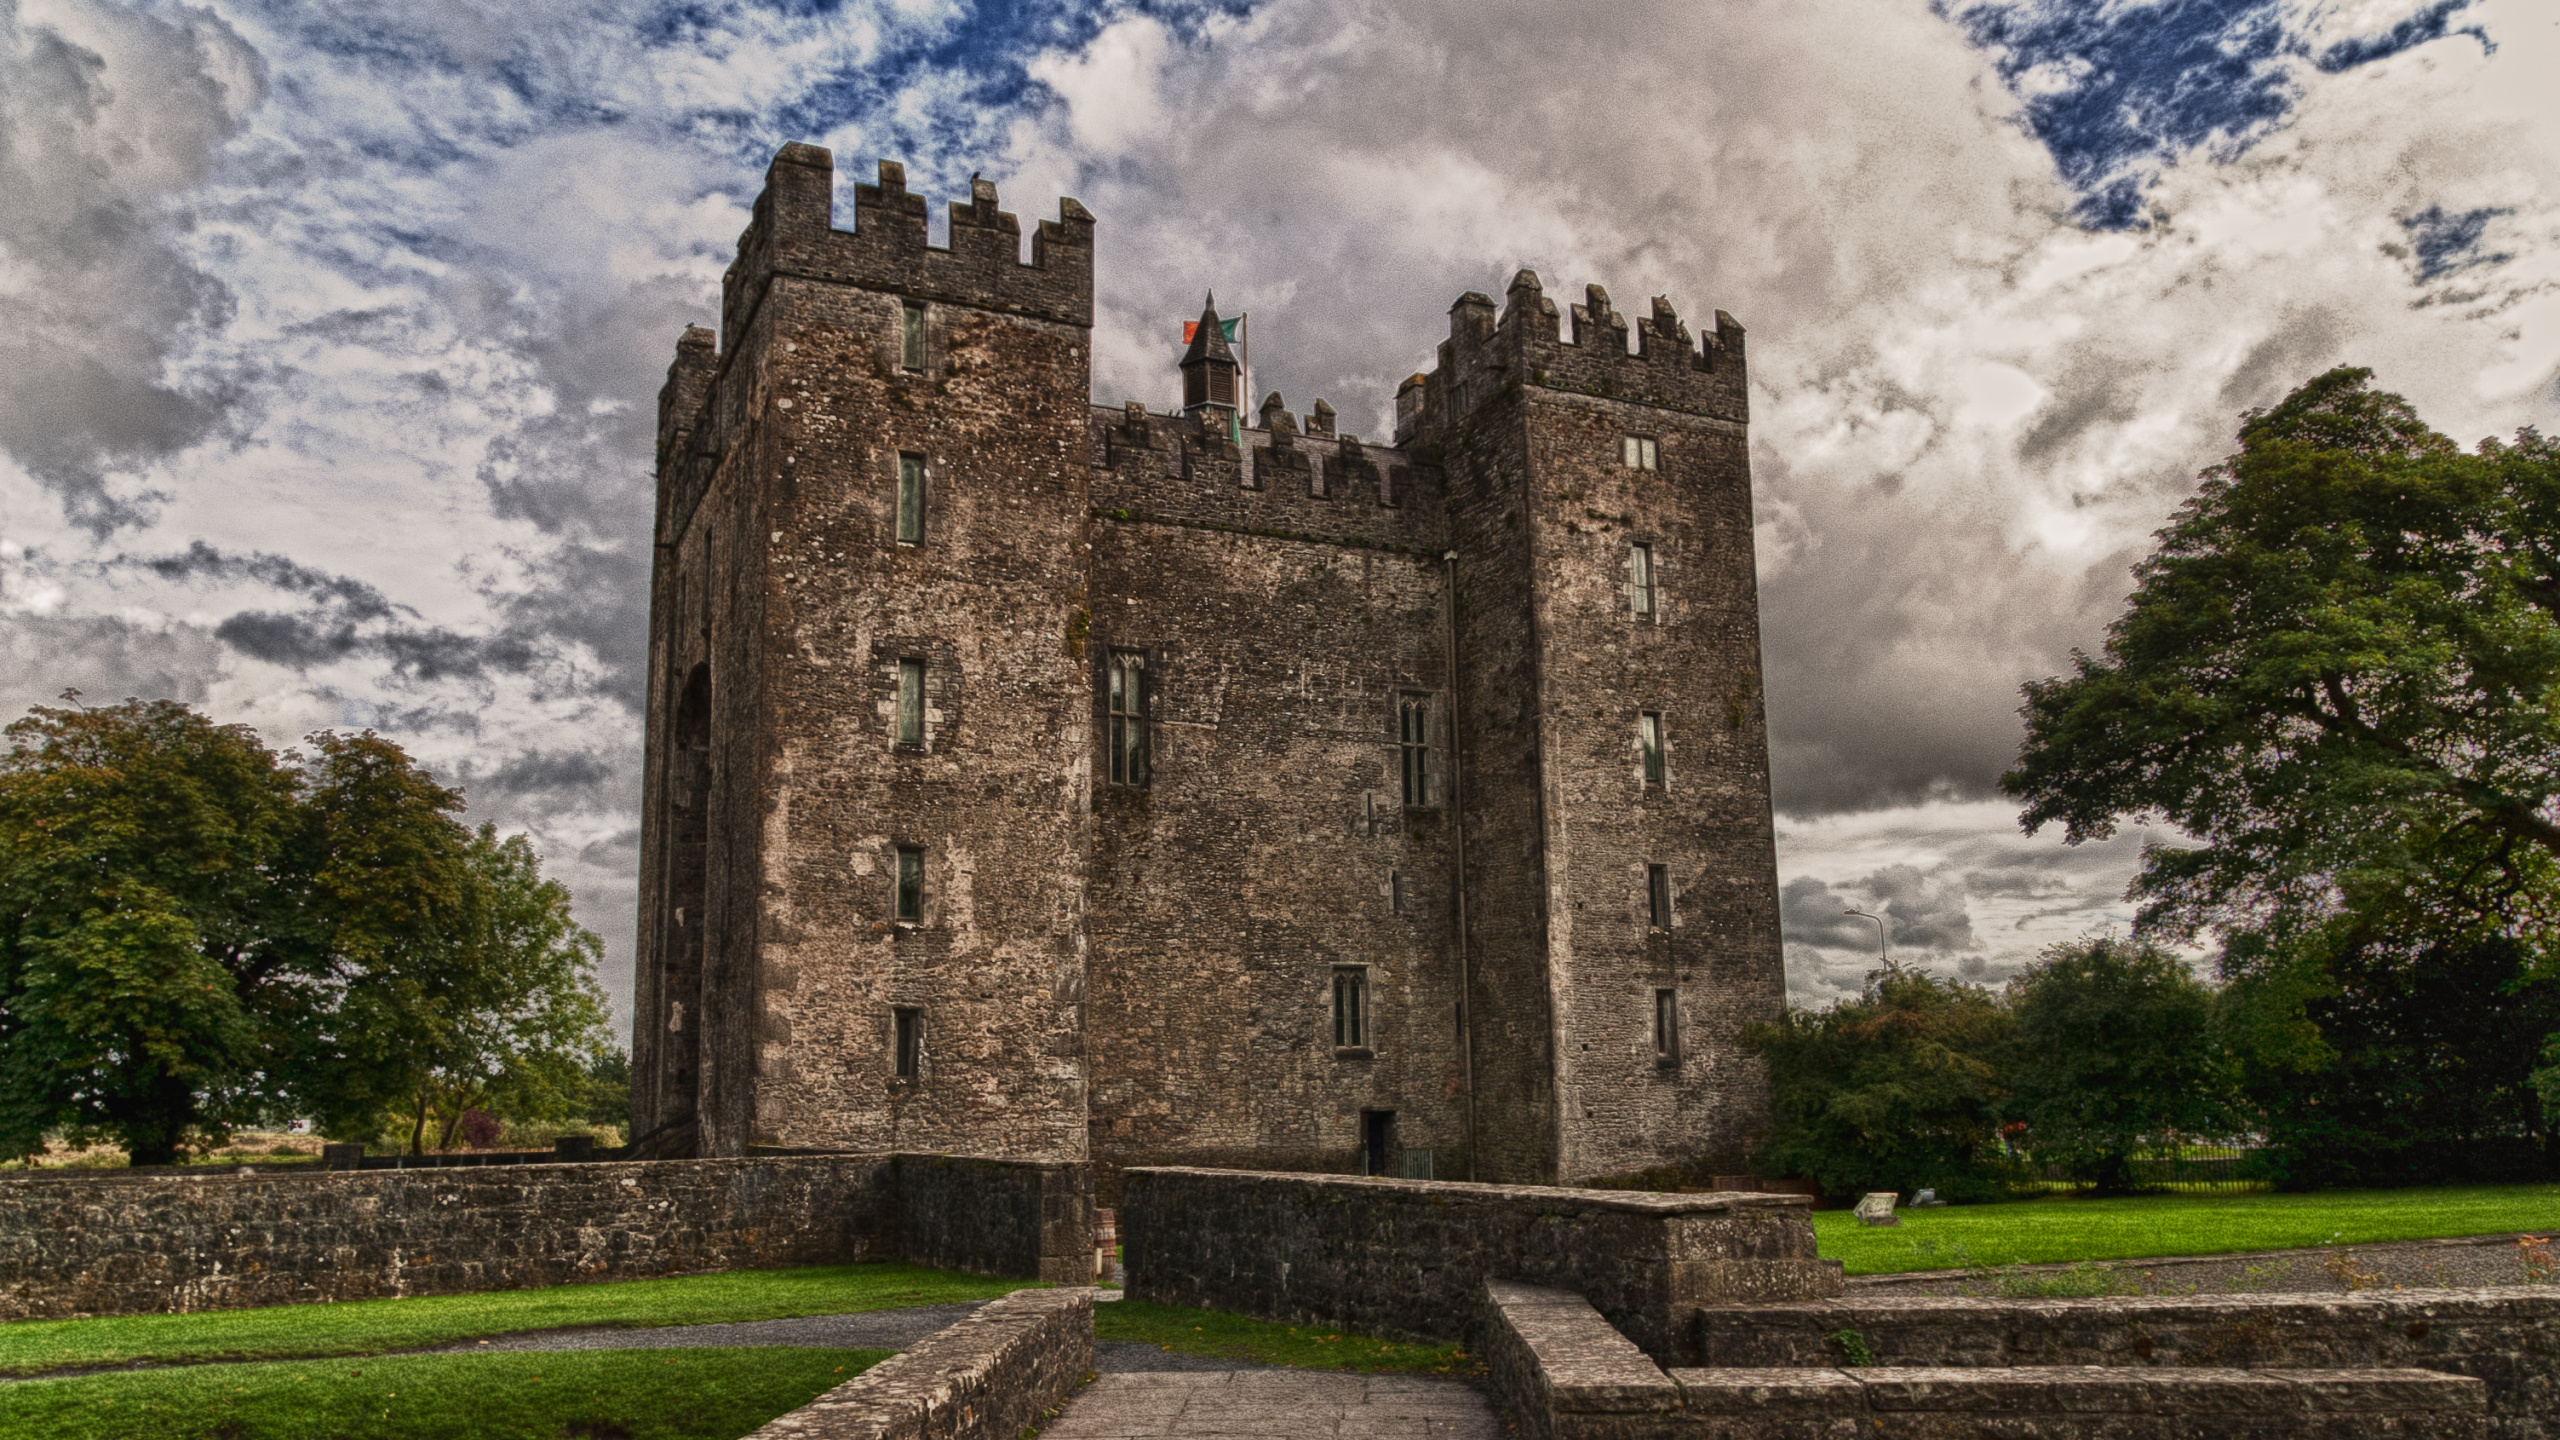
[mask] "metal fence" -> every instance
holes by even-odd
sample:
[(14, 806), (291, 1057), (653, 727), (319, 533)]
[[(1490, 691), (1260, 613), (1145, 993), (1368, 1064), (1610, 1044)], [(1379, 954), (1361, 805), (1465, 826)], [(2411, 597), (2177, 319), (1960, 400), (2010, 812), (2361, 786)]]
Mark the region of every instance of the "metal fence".
[[(2255, 1167), (2256, 1148), (2233, 1144), (2185, 1144), (2131, 1160), (2130, 1178), (2135, 1187), (2234, 1192), (2266, 1188), (2267, 1183)], [(2044, 1183), (2059, 1185), (2073, 1184), (2073, 1177), (2063, 1165), (2051, 1162), (2031, 1166), (2033, 1173)]]

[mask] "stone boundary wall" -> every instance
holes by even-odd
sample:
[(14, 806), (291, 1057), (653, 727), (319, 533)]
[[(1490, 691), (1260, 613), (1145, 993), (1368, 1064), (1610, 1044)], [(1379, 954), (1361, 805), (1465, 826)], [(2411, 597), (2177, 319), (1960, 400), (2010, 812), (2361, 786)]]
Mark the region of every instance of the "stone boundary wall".
[(461, 1169), (133, 1176), (99, 1170), (83, 1183), (0, 1178), (0, 1320), (195, 1311), (320, 1301), (473, 1292), (757, 1268), (905, 1259), (983, 1274), (1090, 1281), (1091, 1243), (1081, 1229), (1085, 1166), (908, 1155), (798, 1155), (715, 1160), (608, 1162)]
[(1703, 1304), (1840, 1294), (1840, 1268), (1816, 1257), (1807, 1197), (1735, 1193), (1671, 1195), (1328, 1175), (1173, 1168), (1132, 1168), (1124, 1172), (1119, 1219), (1129, 1294), (1149, 1301), (1234, 1311), (1277, 1322), (1336, 1324), (1394, 1338), (1457, 1340), (1481, 1309), (1487, 1279), (1513, 1279), (1574, 1290), (1650, 1355), (1679, 1364), (1690, 1358), (1690, 1313)]
[(1093, 1372), (1093, 1297), (1089, 1288), (1019, 1291), (990, 1303), (796, 1411), (769, 1422), (746, 1440), (1016, 1440), (1043, 1411), (1055, 1405)]
[(1031, 1163), (909, 1153), (895, 1158), (904, 1257), (914, 1263), (986, 1274), (1027, 1276), (1066, 1285), (1090, 1285), (1096, 1279), (1090, 1167), (1079, 1163)]
[(1720, 1368), (1833, 1366), (1844, 1358), (1838, 1335), (1853, 1332), (1875, 1364), (1898, 1367), (2234, 1367), (2248, 1370), (2409, 1368), (2474, 1377), (2487, 1384), (2489, 1414), (2513, 1433), (2539, 1435), (2560, 1419), (2560, 1287), (2502, 1287), (2471, 1290), (2407, 1290), (2351, 1295), (2273, 1295), (2034, 1300), (1885, 1296), (1703, 1309), (1696, 1317), (1698, 1351), (1706, 1364)]
[(1976, 1440), (1985, 1434), (2115, 1440), (2191, 1440), (2242, 1433), (2258, 1440), (2372, 1440), (2376, 1437), (2521, 1437), (2538, 1431), (2499, 1425), (2488, 1416), (2488, 1389), (2477, 1379), (2418, 1369), (2242, 1369), (2223, 1367), (2136, 1370), (2048, 1366), (1839, 1368), (1827, 1366), (1660, 1370), (1581, 1298), (1568, 1292), (1495, 1281), (1486, 1286), (1480, 1341), (1495, 1393), (1530, 1440), (1833, 1440), (1846, 1433), (1895, 1440)]

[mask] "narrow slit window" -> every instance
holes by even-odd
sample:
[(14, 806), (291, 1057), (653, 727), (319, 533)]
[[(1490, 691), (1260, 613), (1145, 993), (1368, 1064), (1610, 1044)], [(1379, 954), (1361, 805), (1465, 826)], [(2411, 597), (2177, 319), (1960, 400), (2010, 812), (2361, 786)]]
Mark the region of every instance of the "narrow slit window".
[(1644, 471), (1654, 471), (1658, 469), (1658, 442), (1652, 437), (1627, 436), (1622, 438), (1622, 460), (1626, 468)]
[(1423, 808), (1430, 804), (1429, 743), (1429, 701), (1427, 696), (1407, 695), (1398, 699), (1398, 726), (1401, 768), (1401, 801), (1406, 808)]
[(908, 1006), (893, 1009), (893, 1063), (895, 1076), (900, 1079), (915, 1079), (920, 1075), (921, 1043), (921, 1012)]
[(1657, 712), (1643, 712), (1640, 717), (1640, 743), (1644, 784), (1652, 788), (1664, 785), (1664, 738), (1662, 716)]
[(1635, 544), (1630, 549), (1630, 590), (1632, 613), (1641, 618), (1651, 618), (1655, 612), (1655, 589), (1652, 547), (1648, 544)]
[(1672, 899), (1667, 864), (1649, 864), (1647, 868), (1647, 894), (1650, 926), (1658, 931), (1671, 929), (1672, 915)]
[(925, 306), (922, 302), (908, 301), (902, 304), (901, 365), (907, 371), (921, 371), (925, 364)]
[(1112, 652), (1107, 659), (1109, 778), (1110, 784), (1142, 787), (1148, 784), (1148, 721), (1146, 708), (1145, 657), (1139, 652)]
[(1370, 1044), (1368, 1019), (1366, 971), (1364, 967), (1338, 967), (1333, 976), (1334, 1045), (1339, 1049), (1367, 1048)]
[(924, 687), (925, 663), (922, 659), (904, 658), (898, 662), (897, 719), (896, 743), (908, 746), (921, 746), (924, 742)]
[(908, 923), (921, 923), (924, 911), (924, 853), (921, 847), (901, 846), (896, 850), (895, 920)]
[(1401, 915), (1407, 911), (1405, 881), (1400, 871), (1390, 871), (1390, 896), (1392, 913)]
[(898, 543), (902, 545), (920, 545), (924, 543), (924, 457), (920, 455), (900, 455), (898, 459)]
[(1669, 988), (1659, 988), (1654, 991), (1653, 1043), (1657, 1061), (1663, 1064), (1676, 1064), (1679, 1053), (1677, 990)]

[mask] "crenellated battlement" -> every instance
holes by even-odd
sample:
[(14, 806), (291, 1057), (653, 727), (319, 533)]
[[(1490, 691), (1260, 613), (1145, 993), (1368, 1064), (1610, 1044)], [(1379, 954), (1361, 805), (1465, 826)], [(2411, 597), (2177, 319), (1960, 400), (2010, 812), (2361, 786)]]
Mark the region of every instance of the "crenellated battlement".
[(1019, 314), (1089, 329), (1092, 321), (1093, 216), (1074, 198), (1060, 198), (1058, 219), (1038, 222), (1028, 264), (1021, 259), (1021, 221), (1000, 208), (994, 183), (973, 178), (971, 199), (950, 204), (950, 246), (929, 244), (926, 197), (906, 191), (903, 165), (880, 161), (877, 183), (855, 185), (855, 229), (833, 228), (833, 159), (825, 148), (793, 142), (776, 153), (723, 286), (722, 350), (736, 348), (774, 275), (791, 275), (891, 292), (930, 301)]
[(1261, 425), (1239, 431), (1243, 445), (1232, 443), (1223, 424), (1209, 425), (1191, 414), (1151, 414), (1141, 402), (1091, 409), (1090, 430), (1096, 512), (1103, 516), (1266, 535), (1324, 538), (1371, 548), (1432, 550), (1444, 539), (1434, 472), (1404, 451), (1335, 433), (1333, 407), (1320, 401), (1302, 425), (1275, 393), (1258, 410)]
[(1563, 310), (1546, 295), (1535, 271), (1518, 271), (1500, 308), (1482, 292), (1468, 292), (1451, 305), (1449, 338), (1439, 345), (1437, 368), (1400, 386), (1397, 411), (1399, 444), (1456, 422), (1486, 400), (1512, 386), (1534, 385), (1747, 424), (1747, 380), (1743, 327), (1726, 311), (1715, 311), (1715, 331), (1695, 339), (1666, 296), (1653, 297), (1650, 315), (1630, 317), (1616, 310), (1603, 286), (1587, 285), (1583, 300)]

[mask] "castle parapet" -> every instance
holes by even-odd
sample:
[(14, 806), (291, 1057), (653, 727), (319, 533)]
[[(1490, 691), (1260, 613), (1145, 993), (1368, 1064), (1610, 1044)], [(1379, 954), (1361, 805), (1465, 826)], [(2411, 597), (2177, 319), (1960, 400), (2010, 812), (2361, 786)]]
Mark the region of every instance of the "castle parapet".
[(1450, 337), (1440, 345), (1436, 370), (1405, 382), (1398, 395), (1398, 439), (1429, 433), (1460, 418), (1511, 385), (1539, 386), (1747, 424), (1748, 409), (1743, 327), (1726, 311), (1715, 311), (1716, 330), (1695, 340), (1667, 297), (1653, 297), (1650, 315), (1632, 318), (1616, 311), (1604, 287), (1591, 284), (1566, 316), (1546, 294), (1536, 272), (1523, 269), (1512, 280), (1499, 314), (1490, 296), (1469, 291), (1450, 307)]
[(1038, 222), (1028, 264), (1021, 259), (1019, 218), (1000, 209), (994, 183), (973, 178), (971, 199), (950, 205), (950, 246), (928, 244), (926, 199), (906, 191), (903, 165), (882, 160), (877, 183), (855, 185), (855, 229), (839, 231), (832, 226), (833, 167), (831, 151), (795, 142), (777, 152), (724, 283), (722, 348), (736, 347), (774, 275), (793, 275), (1089, 327), (1092, 321), (1092, 257), (1094, 218), (1077, 200), (1061, 197), (1059, 219)]

